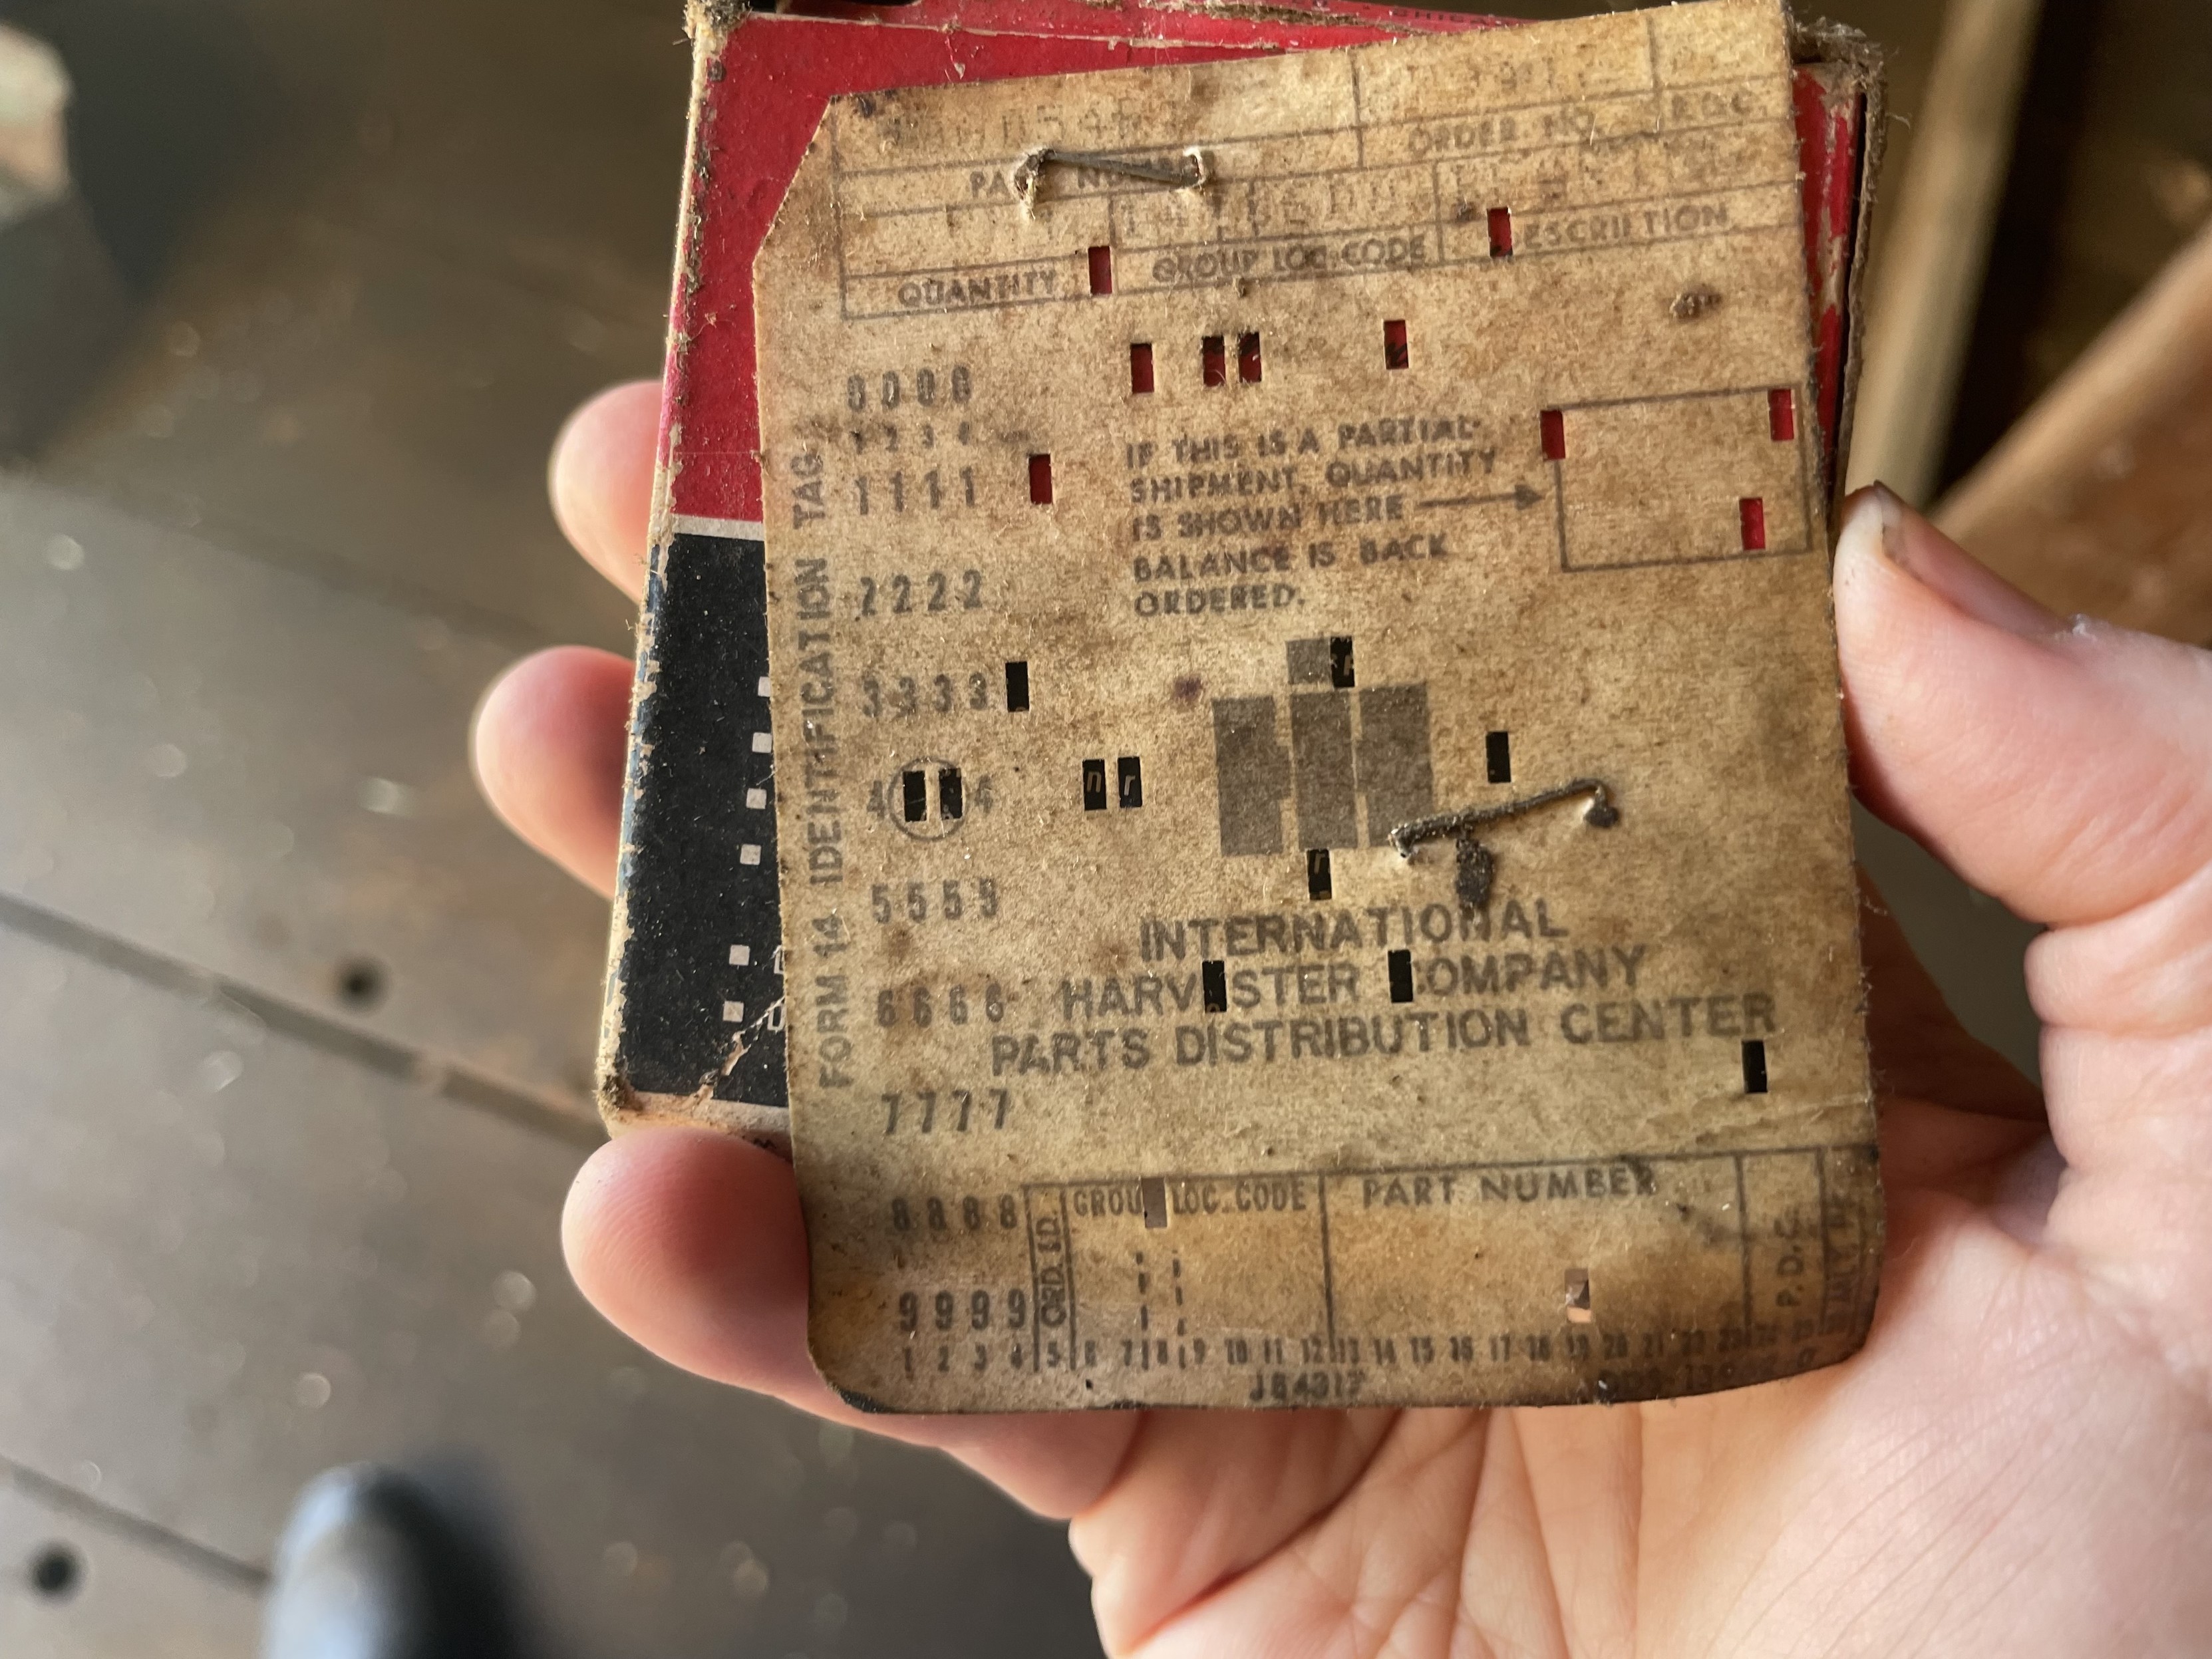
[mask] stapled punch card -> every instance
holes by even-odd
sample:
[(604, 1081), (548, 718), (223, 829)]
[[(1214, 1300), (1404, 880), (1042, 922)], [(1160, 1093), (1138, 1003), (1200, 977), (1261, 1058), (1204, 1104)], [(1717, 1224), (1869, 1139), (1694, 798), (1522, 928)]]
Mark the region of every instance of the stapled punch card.
[(1870, 1316), (1881, 1229), (1838, 697), (1790, 36), (1773, 0), (1709, 4), (1275, 57), (852, 95), (831, 100), (755, 265), (769, 655), (758, 732), (781, 917), (781, 1000), (731, 1029), (739, 1051), (775, 1027), (812, 1255), (811, 1346), (824, 1375), (854, 1401), (894, 1410), (1617, 1401), (1699, 1392), (1831, 1364), (1856, 1349)]

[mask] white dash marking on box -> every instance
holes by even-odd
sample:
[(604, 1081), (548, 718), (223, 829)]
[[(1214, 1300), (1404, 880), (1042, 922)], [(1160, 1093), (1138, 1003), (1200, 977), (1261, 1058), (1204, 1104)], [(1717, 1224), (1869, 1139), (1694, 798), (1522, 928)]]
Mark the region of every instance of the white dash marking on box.
[(730, 965), (740, 967), (750, 965), (751, 951), (749, 945), (738, 944), (729, 946), (728, 962)]
[(761, 847), (755, 843), (746, 843), (740, 848), (739, 862), (745, 866), (757, 866), (761, 860)]
[(722, 1018), (724, 1023), (742, 1024), (745, 1017), (745, 1006), (742, 1001), (726, 1000), (722, 1004)]
[(762, 810), (767, 806), (767, 793), (764, 788), (755, 787), (747, 789), (744, 798), (744, 805), (749, 810)]

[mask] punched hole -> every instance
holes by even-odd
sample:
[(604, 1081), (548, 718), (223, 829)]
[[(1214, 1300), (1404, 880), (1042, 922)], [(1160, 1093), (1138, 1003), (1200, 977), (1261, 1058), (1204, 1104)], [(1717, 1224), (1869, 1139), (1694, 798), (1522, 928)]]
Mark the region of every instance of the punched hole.
[(1326, 901), (1333, 898), (1333, 873), (1330, 851), (1326, 848), (1309, 849), (1307, 855), (1307, 876), (1310, 898), (1315, 901)]
[(1109, 295), (1114, 291), (1112, 249), (1107, 246), (1093, 246), (1088, 249), (1088, 270), (1091, 293), (1095, 295)]
[(1006, 708), (1009, 713), (1027, 712), (1030, 706), (1029, 665), (1025, 660), (1011, 660), (1005, 664), (1005, 677)]
[(1122, 757), (1118, 758), (1116, 767), (1117, 799), (1119, 806), (1125, 809), (1140, 808), (1143, 804), (1143, 789), (1140, 757)]
[(1355, 685), (1353, 641), (1351, 636), (1332, 636), (1328, 641), (1328, 647), (1331, 684), (1336, 689), (1351, 689)]
[(1499, 206), (1488, 209), (1487, 218), (1492, 258), (1504, 258), (1511, 257), (1514, 252), (1514, 231), (1512, 214), (1510, 208)]
[(1087, 811), (1103, 811), (1109, 805), (1105, 763), (1103, 758), (1090, 758), (1082, 762), (1082, 794), (1084, 809)]
[(962, 818), (964, 807), (964, 792), (961, 773), (957, 767), (947, 766), (940, 769), (939, 775), (939, 799), (941, 817), (948, 822)]
[(1494, 784), (1510, 783), (1512, 780), (1511, 757), (1510, 732), (1495, 731), (1487, 733), (1486, 738), (1486, 757), (1487, 781)]
[(1769, 1088), (1765, 1046), (1763, 1040), (1746, 1040), (1741, 1046), (1744, 1091), (1747, 1094), (1765, 1094)]
[(1413, 999), (1413, 979), (1410, 950), (1400, 949), (1389, 951), (1387, 960), (1390, 1000), (1394, 1003), (1410, 1003)]
[(364, 1010), (376, 1006), (384, 999), (388, 985), (387, 975), (380, 963), (365, 957), (350, 960), (339, 965), (336, 979), (336, 989), (339, 1000), (349, 1007)]
[(1225, 960), (1210, 959), (1201, 963), (1202, 1006), (1205, 1012), (1215, 1013), (1226, 1012), (1228, 1004), (1225, 968)]
[(1389, 370), (1401, 370), (1409, 367), (1409, 350), (1407, 325), (1403, 319), (1392, 319), (1383, 322), (1383, 339), (1385, 368)]
[(1131, 390), (1133, 394), (1150, 394), (1154, 391), (1153, 347), (1148, 343), (1133, 343), (1130, 348), (1130, 373)]
[(1202, 384), (1207, 387), (1218, 387), (1227, 384), (1227, 373), (1224, 336), (1211, 335), (1201, 339), (1201, 362)]
[(57, 1542), (43, 1546), (30, 1559), (27, 1576), (33, 1590), (43, 1598), (64, 1600), (74, 1593), (83, 1577), (83, 1560), (74, 1548), (66, 1544)]
[(902, 807), (903, 818), (908, 823), (918, 823), (926, 819), (927, 809), (926, 774), (918, 769), (903, 772), (902, 778)]
[(1769, 392), (1770, 428), (1771, 439), (1778, 443), (1794, 441), (1796, 436), (1796, 420), (1794, 392), (1789, 388), (1776, 388)]
[(1547, 410), (1541, 412), (1540, 427), (1543, 455), (1547, 461), (1555, 462), (1563, 461), (1567, 455), (1563, 410)]
[(1049, 453), (1030, 455), (1029, 459), (1028, 471), (1030, 499), (1033, 505), (1050, 505), (1054, 500), (1054, 487), (1052, 459)]
[(1167, 1227), (1169, 1213), (1166, 1190), (1164, 1177), (1144, 1177), (1140, 1182), (1140, 1200), (1146, 1228), (1157, 1230)]
[(1746, 551), (1762, 551), (1767, 548), (1767, 534), (1765, 506), (1762, 498), (1742, 498), (1739, 504), (1742, 548)]
[(1586, 1269), (1577, 1267), (1566, 1270), (1565, 1284), (1566, 1316), (1571, 1323), (1589, 1323), (1594, 1321), (1591, 1307), (1589, 1275)]
[(1237, 359), (1239, 380), (1245, 384), (1257, 384), (1262, 380), (1262, 364), (1261, 335), (1255, 331), (1242, 334), (1239, 338)]

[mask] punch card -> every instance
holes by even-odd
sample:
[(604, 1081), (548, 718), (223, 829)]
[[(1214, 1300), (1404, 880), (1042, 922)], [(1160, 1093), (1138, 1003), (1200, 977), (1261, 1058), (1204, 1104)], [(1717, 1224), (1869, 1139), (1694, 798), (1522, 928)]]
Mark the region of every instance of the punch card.
[(1881, 1232), (1808, 319), (1787, 22), (1774, 0), (1719, 0), (1581, 21), (1279, 57), (835, 99), (757, 262), (775, 823), (792, 1144), (811, 1241), (815, 1362), (856, 1403), (906, 1411), (1626, 1401), (1728, 1388), (1838, 1362), (1860, 1345), (1870, 1316)]

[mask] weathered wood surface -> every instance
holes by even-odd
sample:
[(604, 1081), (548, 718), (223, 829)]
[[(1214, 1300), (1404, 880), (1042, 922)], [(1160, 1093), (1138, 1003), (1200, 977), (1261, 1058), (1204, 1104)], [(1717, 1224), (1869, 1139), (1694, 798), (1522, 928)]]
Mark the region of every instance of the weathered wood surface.
[(2193, 643), (2212, 642), (2212, 231), (2200, 234), (1942, 506), (1941, 522), (1983, 560), (2061, 614), (2084, 613)]
[(275, 0), (27, 0), (23, 23), (51, 33), (76, 76), (78, 173), (100, 221), (152, 293), (135, 341), (41, 458), (46, 475), (238, 548), (519, 642), (575, 636), (620, 649), (627, 641), (625, 604), (562, 546), (544, 501), (545, 448), (570, 407), (611, 379), (654, 374), (660, 359), (689, 62), (678, 6), (658, 0), (556, 0), (528, 9), (424, 0), (369, 7)]
[(258, 1613), (258, 1575), (146, 1528), (23, 1471), (0, 1467), (0, 1650), (15, 1659), (239, 1659), (254, 1651)]
[(514, 1565), (518, 1601), (550, 1655), (849, 1650), (922, 1655), (1080, 1651), (1089, 1626), (1076, 1571), (1059, 1537), (935, 1459), (818, 1426), (779, 1407), (674, 1372), (640, 1352), (586, 1307), (562, 1269), (554, 1218), (580, 1149), (504, 1115), (445, 1101), (272, 1029), (216, 996), (202, 1000), (16, 930), (0, 927), (0, 1458), (231, 1562), (262, 1567), (296, 1487), (319, 1468), (369, 1455), (398, 1460), (488, 1523)]
[(1881, 480), (1917, 504), (1925, 504), (1936, 487), (1987, 268), (1990, 240), (2002, 198), (2020, 106), (2042, 9), (2042, 0), (1950, 0), (1917, 118), (1910, 163), (1891, 171), (1885, 183), (1888, 223), (1872, 285), (1856, 441), (1849, 473), (1853, 487)]
[(86, 501), (21, 483), (0, 495), (0, 892), (52, 908), (440, 1061), (452, 1062), (583, 1115), (604, 951), (604, 905), (513, 839), (480, 802), (468, 769), (465, 733), (471, 706), (508, 653), (477, 637)]

